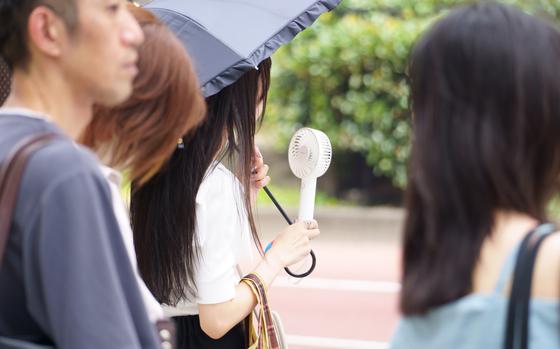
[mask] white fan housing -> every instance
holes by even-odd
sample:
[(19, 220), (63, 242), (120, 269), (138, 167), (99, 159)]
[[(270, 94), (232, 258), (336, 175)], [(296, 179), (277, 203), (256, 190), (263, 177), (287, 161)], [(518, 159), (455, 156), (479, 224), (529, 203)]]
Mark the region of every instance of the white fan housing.
[(289, 147), (289, 164), (294, 175), (302, 180), (300, 195), (300, 202), (298, 220), (306, 220), (313, 219), (316, 186), (317, 178), (321, 176), (326, 172), (330, 165), (332, 157), (332, 147), (329, 139), (325, 133), (311, 128), (302, 128), (295, 133), (291, 140)]

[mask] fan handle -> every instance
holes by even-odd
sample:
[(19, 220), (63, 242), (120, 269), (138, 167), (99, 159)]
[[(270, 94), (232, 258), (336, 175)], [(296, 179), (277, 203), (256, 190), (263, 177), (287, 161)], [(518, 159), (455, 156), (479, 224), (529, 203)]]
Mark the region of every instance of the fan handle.
[(305, 178), (301, 180), (300, 199), (298, 218), (299, 221), (311, 220), (314, 216), (314, 210), (317, 180), (316, 176), (311, 178)]

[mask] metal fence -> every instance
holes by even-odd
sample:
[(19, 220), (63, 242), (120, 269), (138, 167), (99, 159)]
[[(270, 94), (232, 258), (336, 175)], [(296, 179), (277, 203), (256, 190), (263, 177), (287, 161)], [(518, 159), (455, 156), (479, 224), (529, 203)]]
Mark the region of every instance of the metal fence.
[(4, 103), (10, 92), (10, 72), (8, 66), (5, 61), (1, 58), (0, 59), (0, 106)]

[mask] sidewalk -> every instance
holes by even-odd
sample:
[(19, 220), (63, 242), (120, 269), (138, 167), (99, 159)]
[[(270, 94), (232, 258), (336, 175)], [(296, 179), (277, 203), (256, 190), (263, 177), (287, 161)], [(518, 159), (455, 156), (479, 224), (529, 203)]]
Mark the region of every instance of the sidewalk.
[[(322, 233), (320, 239), (325, 240), (333, 239), (337, 240), (341, 238), (340, 234), (344, 233), (344, 240), (364, 239), (368, 241), (372, 240), (390, 243), (398, 243), (404, 218), (404, 212), (401, 208), (385, 207), (333, 207), (315, 207), (315, 219), (319, 222)], [(265, 237), (269, 237), (281, 229), (287, 224), (275, 207), (271, 206), (262, 206), (257, 208), (256, 220), (259, 231)], [(288, 215), (294, 220), (297, 216), (297, 208), (286, 208)]]
[[(316, 211), (316, 218), (319, 222), (322, 234), (312, 244), (317, 257), (317, 268), (311, 276), (297, 283), (284, 273), (275, 283), (270, 292), (271, 306), (281, 314), (291, 349), (313, 349), (328, 348), (351, 349), (385, 349), (398, 321), (398, 302), (400, 263), (400, 232), (404, 216), (403, 209), (393, 208), (319, 207)], [(258, 209), (257, 226), (264, 237), (263, 242), (268, 241), (286, 224), (273, 206)], [(290, 216), (296, 217), (296, 210), (287, 210)]]

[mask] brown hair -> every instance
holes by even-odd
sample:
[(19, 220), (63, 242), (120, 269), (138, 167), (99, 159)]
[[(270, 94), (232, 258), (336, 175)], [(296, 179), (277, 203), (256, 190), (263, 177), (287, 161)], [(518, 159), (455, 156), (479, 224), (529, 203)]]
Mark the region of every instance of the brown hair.
[(115, 108), (95, 107), (93, 119), (83, 135), (83, 142), (94, 150), (107, 165), (123, 170), (128, 170), (130, 179), (142, 184), (154, 175), (168, 159), (176, 147), (179, 139), (203, 120), (205, 113), (205, 102), (199, 91), (199, 85), (192, 64), (184, 47), (174, 35), (150, 11), (130, 5), (130, 10), (144, 31), (145, 39), (139, 50), (139, 73), (135, 80), (131, 97), (125, 102)]

